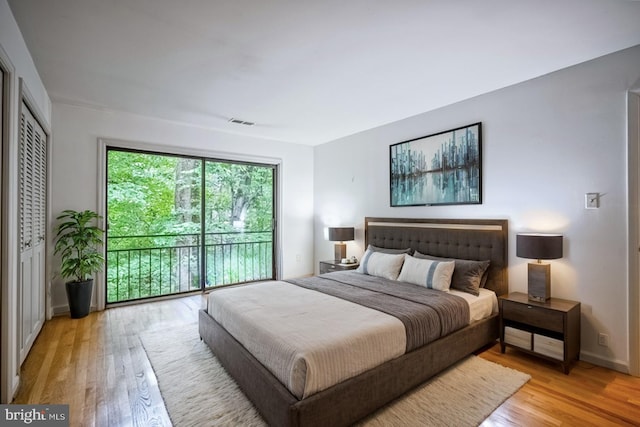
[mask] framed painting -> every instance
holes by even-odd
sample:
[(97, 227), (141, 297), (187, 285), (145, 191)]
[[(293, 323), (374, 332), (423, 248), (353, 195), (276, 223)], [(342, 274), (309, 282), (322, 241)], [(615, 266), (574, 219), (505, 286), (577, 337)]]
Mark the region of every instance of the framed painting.
[(470, 125), (390, 145), (390, 202), (392, 207), (466, 204), (482, 204), (482, 126), (480, 122)]

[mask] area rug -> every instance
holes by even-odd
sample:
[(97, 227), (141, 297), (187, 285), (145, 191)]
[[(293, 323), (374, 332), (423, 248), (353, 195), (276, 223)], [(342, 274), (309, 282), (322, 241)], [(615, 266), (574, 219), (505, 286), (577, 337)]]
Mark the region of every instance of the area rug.
[[(142, 334), (140, 338), (156, 375), (161, 393), (174, 426), (265, 426), (266, 424), (233, 380), (222, 367), (206, 344), (199, 339), (197, 324), (190, 324), (158, 332)], [(419, 425), (440, 426), (477, 426), (508, 398), (530, 379), (529, 375), (474, 356), (470, 356), (432, 379), (428, 382), (386, 406), (357, 424), (364, 427), (383, 426), (415, 426)]]

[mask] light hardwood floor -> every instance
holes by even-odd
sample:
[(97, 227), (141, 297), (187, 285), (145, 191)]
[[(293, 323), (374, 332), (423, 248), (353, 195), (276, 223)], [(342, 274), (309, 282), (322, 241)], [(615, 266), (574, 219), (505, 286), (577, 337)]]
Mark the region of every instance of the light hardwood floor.
[[(122, 426), (126, 425), (167, 426), (171, 424), (160, 394), (153, 371), (139, 339), (140, 332), (151, 330), (163, 330), (178, 324), (195, 322), (203, 300), (201, 295), (111, 309), (90, 315), (83, 319), (55, 318), (46, 323), (23, 367), (22, 382), (14, 403), (70, 403), (71, 426)], [(575, 364), (569, 375), (564, 375), (557, 366), (509, 349), (505, 355), (499, 353), (499, 345), (495, 346), (479, 354), (483, 358), (530, 374), (533, 379), (503, 404), (484, 422), (482, 426), (601, 426), (640, 425), (640, 379), (595, 366), (581, 361)]]

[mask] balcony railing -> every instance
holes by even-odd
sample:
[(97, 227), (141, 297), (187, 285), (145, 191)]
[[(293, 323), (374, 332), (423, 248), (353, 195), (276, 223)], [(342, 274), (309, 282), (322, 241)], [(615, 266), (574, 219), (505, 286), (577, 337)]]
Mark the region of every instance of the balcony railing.
[(106, 272), (107, 290), (107, 302), (112, 303), (199, 290), (203, 284), (205, 288), (238, 283), (269, 279), (273, 278), (273, 240), (271, 231), (264, 232), (240, 232), (206, 233), (204, 245), (205, 278), (201, 281), (201, 234), (146, 235), (142, 236), (109, 236), (107, 240), (107, 268)]

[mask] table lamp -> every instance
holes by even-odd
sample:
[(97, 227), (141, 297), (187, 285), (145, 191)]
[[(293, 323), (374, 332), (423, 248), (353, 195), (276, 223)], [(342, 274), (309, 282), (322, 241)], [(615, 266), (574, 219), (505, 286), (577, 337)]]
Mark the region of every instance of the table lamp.
[(537, 263), (528, 263), (528, 298), (530, 301), (545, 302), (550, 298), (550, 263), (542, 263), (542, 260), (549, 260), (562, 258), (563, 252), (563, 236), (559, 234), (534, 234), (525, 233), (523, 234), (517, 234), (516, 253), (517, 257), (532, 259), (537, 259)]
[(328, 241), (340, 242), (335, 244), (334, 248), (335, 252), (334, 255), (334, 259), (339, 261), (346, 257), (346, 245), (345, 241), (350, 241), (354, 240), (354, 227), (328, 227)]

